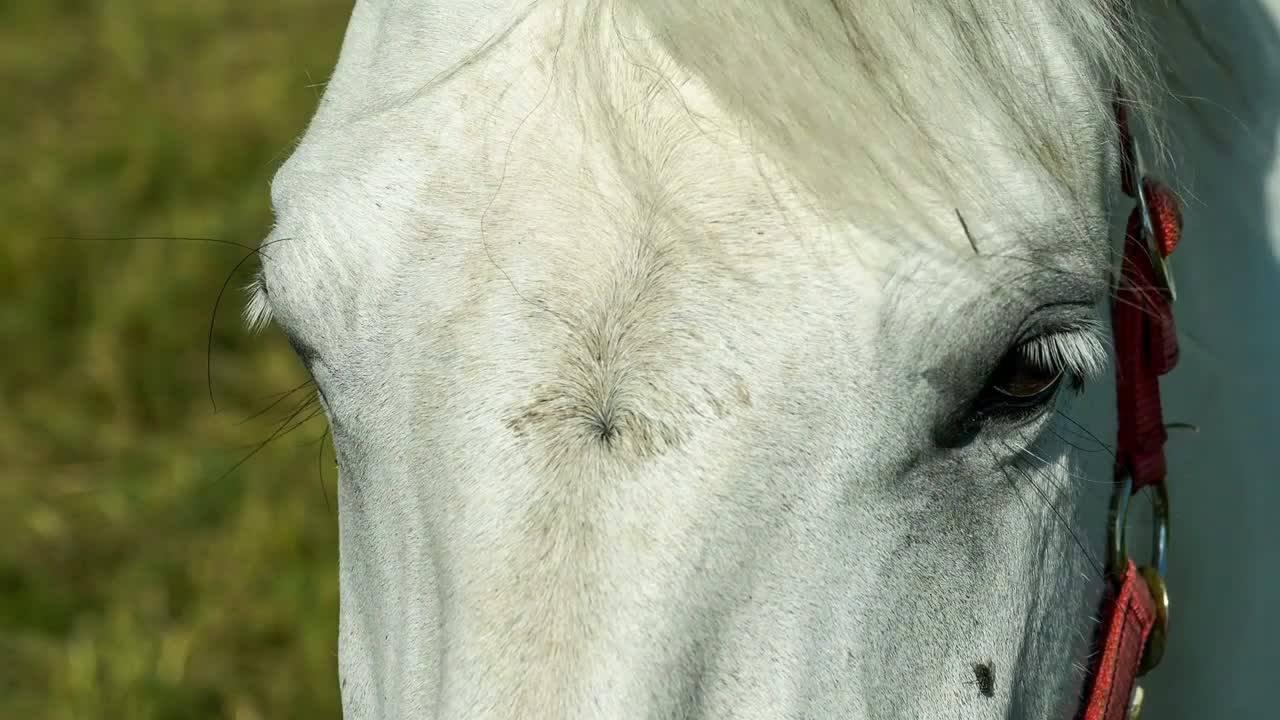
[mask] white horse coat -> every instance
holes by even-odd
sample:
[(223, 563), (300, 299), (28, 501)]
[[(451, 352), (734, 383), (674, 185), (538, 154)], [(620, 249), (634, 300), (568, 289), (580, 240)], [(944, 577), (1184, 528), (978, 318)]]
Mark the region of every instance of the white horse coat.
[[(1064, 437), (1081, 434), (1066, 396), (1016, 410), (988, 390), (1008, 359), (1042, 358), (1073, 375), (1096, 375), (1106, 349), (1097, 336), (1111, 277), (1117, 141), (1107, 113), (1110, 82), (1142, 79), (1124, 43), (1091, 39), (1114, 31), (1099, 11), (1059, 0), (871, 4), (841, 13), (836, 3), (745, 2), (685, 7), (677, 2), (358, 1), (336, 71), (310, 129), (272, 187), (279, 225), (269, 240), (254, 314), (273, 316), (294, 342), (322, 392), (340, 463), (341, 586), (340, 675), (347, 718), (844, 718), (1067, 717), (1077, 704), (1096, 608), (1106, 485), (1083, 478)], [(1221, 293), (1192, 269), (1229, 261), (1222, 247), (1187, 251), (1184, 297)], [(1179, 638), (1170, 652), (1175, 670), (1196, 659)], [(1189, 247), (1212, 235), (1191, 210)], [(1105, 381), (1087, 393), (1104, 416), (1110, 399)], [(1175, 637), (1194, 621), (1191, 600), (1175, 619)], [(1180, 538), (1197, 532), (1185, 510), (1178, 514)], [(975, 665), (993, 669), (990, 689), (975, 680)], [(1186, 590), (1175, 555), (1174, 593)]]

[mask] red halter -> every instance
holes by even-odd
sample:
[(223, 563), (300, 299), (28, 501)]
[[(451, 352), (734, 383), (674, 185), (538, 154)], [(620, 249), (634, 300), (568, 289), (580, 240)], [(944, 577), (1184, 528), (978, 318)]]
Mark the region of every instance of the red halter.
[[(1121, 141), (1123, 191), (1137, 201), (1127, 223), (1120, 281), (1111, 305), (1115, 343), (1119, 426), (1109, 534), (1108, 585), (1103, 604), (1097, 645), (1080, 719), (1085, 720), (1124, 720), (1137, 717), (1143, 695), (1135, 680), (1155, 666), (1163, 654), (1167, 630), (1169, 601), (1163, 582), (1169, 518), (1164, 445), (1167, 437), (1162, 412), (1159, 377), (1172, 370), (1178, 359), (1178, 346), (1172, 311), (1175, 292), (1167, 260), (1180, 239), (1182, 222), (1179, 205), (1173, 193), (1162, 183), (1144, 176), (1122, 99), (1115, 104)], [(1127, 553), (1124, 534), (1129, 497), (1149, 486), (1156, 495), (1152, 563), (1138, 570)]]

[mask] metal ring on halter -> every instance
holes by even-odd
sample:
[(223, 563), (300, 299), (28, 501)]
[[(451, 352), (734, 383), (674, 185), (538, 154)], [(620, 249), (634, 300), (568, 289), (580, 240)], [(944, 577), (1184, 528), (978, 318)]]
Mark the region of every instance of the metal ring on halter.
[[(1153, 515), (1151, 560), (1149, 564), (1138, 569), (1146, 583), (1155, 604), (1156, 620), (1150, 632), (1138, 675), (1142, 676), (1158, 665), (1163, 655), (1167, 639), (1170, 603), (1164, 581), (1170, 526), (1169, 499), (1167, 485), (1163, 479), (1152, 487)], [(1108, 533), (1109, 548), (1108, 571), (1114, 578), (1123, 578), (1127, 572), (1129, 556), (1125, 536), (1129, 502), (1132, 496), (1132, 479), (1126, 476), (1121, 486), (1113, 492)]]

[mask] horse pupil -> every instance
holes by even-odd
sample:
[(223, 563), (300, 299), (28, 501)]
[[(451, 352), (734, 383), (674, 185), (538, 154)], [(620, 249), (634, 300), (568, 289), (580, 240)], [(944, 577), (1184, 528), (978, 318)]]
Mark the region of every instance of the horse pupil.
[(1007, 356), (996, 373), (993, 387), (1001, 393), (1017, 398), (1031, 398), (1043, 392), (1055, 383), (1061, 374), (1047, 369), (1022, 357), (1020, 352), (1014, 351)]

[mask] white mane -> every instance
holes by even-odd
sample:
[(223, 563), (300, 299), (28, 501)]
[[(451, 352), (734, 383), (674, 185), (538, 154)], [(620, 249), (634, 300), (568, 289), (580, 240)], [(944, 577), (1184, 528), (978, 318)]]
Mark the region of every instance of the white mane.
[[(1075, 133), (1114, 111), (1104, 100), (1116, 81), (1145, 100), (1153, 75), (1142, 29), (1122, 17), (1123, 2), (992, 0), (841, 0), (837, 2), (778, 2), (774, 0), (695, 4), (678, 0), (646, 0), (633, 6), (654, 27), (665, 29), (658, 38), (678, 61), (692, 68), (769, 143), (787, 154), (790, 166), (813, 188), (839, 193), (835, 198), (865, 197), (866, 188), (850, 188), (850, 178), (878, 178), (887, 185), (880, 197), (914, 195), (923, 181), (955, 193), (973, 185), (974, 159), (954, 153), (971, 143), (954, 136), (957, 117), (978, 116), (998, 130), (1004, 145), (1033, 160), (1067, 189), (1079, 185), (1067, 156), (1095, 146), (1099, 139)], [(1091, 117), (1080, 117), (1081, 97), (1063, 97), (1064, 91), (1084, 94)], [(1085, 65), (1064, 66), (1062, 57), (1084, 57)]]
[[(591, 99), (615, 97), (620, 72), (638, 77), (664, 75), (673, 86), (689, 81), (702, 84), (784, 170), (824, 202), (827, 212), (858, 214), (863, 223), (876, 210), (890, 216), (917, 211), (927, 189), (940, 207), (1008, 208), (1007, 198), (1018, 191), (994, 168), (965, 155), (978, 139), (1037, 165), (1072, 207), (1097, 200), (1080, 194), (1092, 178), (1079, 177), (1081, 153), (1103, 156), (1114, 148), (1114, 132), (1097, 137), (1098, 126), (1110, 128), (1112, 88), (1124, 86), (1128, 104), (1141, 109), (1163, 94), (1141, 19), (1127, 1), (1027, 0), (839, 0), (835, 2), (781, 2), (774, 0), (704, 3), (664, 0), (596, 2), (581, 5), (583, 16), (565, 27), (579, 26), (590, 51), (568, 55), (587, 60), (615, 55), (605, 49), (620, 46), (635, 62), (623, 68), (590, 67)], [(632, 103), (601, 108), (615, 122), (644, 123), (644, 106)], [(651, 35), (666, 57), (643, 51)]]

